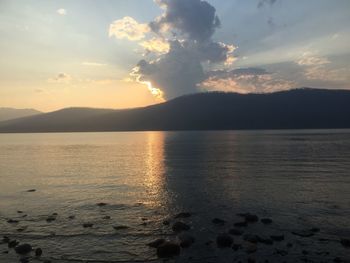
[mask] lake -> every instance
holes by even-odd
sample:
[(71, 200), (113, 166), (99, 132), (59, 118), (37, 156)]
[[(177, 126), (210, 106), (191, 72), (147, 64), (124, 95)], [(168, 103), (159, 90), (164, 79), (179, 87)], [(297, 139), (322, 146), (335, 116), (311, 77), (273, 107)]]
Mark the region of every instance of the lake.
[[(306, 259), (327, 262), (337, 257), (350, 261), (350, 250), (339, 243), (340, 238), (350, 238), (350, 130), (287, 130), (283, 131), (204, 131), (182, 132), (68, 133), (20, 134), (0, 134), (0, 234), (43, 249), (43, 258), (56, 262), (138, 262), (157, 261), (156, 249), (145, 245), (158, 238), (173, 240), (177, 238), (171, 228), (175, 215), (181, 212), (190, 212), (191, 216), (180, 220), (191, 226), (190, 234), (195, 237), (195, 243), (191, 247), (181, 250), (181, 255), (171, 261), (180, 262), (246, 262), (249, 256), (263, 262), (266, 258), (271, 262), (297, 262)], [(251, 212), (262, 218), (271, 218), (274, 222), (267, 226), (258, 222), (249, 225), (242, 230), (247, 234), (271, 235), (284, 233), (285, 239), (272, 245), (258, 244), (256, 253), (247, 254), (244, 248), (238, 250), (217, 248), (215, 241), (217, 235), (233, 229), (233, 223), (241, 220), (237, 213)], [(0, 262), (18, 262), (18, 256), (4, 244), (0, 244)], [(302, 237), (291, 232), (319, 228), (311, 237)], [(227, 223), (218, 225), (211, 222), (213, 218), (223, 219)], [(243, 245), (242, 237), (234, 236), (234, 242)], [(42, 262), (34, 258), (30, 262)], [(10, 219), (17, 221), (9, 223)], [(83, 224), (93, 224), (87, 227)]]

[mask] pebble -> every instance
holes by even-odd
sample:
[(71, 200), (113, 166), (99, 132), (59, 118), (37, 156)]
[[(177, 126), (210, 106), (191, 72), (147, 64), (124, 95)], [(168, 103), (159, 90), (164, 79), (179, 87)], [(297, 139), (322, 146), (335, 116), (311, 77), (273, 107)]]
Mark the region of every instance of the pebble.
[(283, 241), (284, 239), (284, 235), (271, 235), (270, 238), (274, 241)]
[(37, 248), (35, 251), (35, 256), (40, 257), (41, 256), (43, 252), (41, 248)]
[(18, 220), (10, 219), (9, 220), (8, 218), (7, 223), (14, 224), (20, 222)]
[(91, 223), (84, 223), (83, 226), (85, 228), (89, 228), (93, 227), (93, 224)]
[(247, 242), (246, 241), (245, 248), (246, 252), (250, 254), (251, 253), (253, 253), (257, 251), (257, 245), (253, 243)]
[(187, 248), (191, 246), (195, 241), (195, 238), (192, 236), (188, 234), (184, 233), (183, 233), (178, 236), (180, 246), (183, 248)]
[(302, 237), (310, 237), (314, 235), (314, 232), (313, 232), (309, 230), (296, 230), (291, 232), (293, 233), (292, 234)]
[(246, 227), (247, 226), (247, 222), (245, 220), (244, 222), (240, 222), (234, 223), (234, 226), (239, 227)]
[(101, 202), (96, 204), (98, 205), (96, 206), (102, 207), (107, 205), (107, 203)]
[(12, 240), (8, 242), (8, 247), (11, 248), (15, 247), (20, 243), (16, 240)]
[(30, 189), (28, 190), (26, 191), (28, 192), (36, 192), (36, 189)]
[(244, 217), (245, 221), (249, 223), (254, 223), (258, 221), (258, 216), (250, 213), (242, 213), (237, 215), (240, 215), (238, 216)]
[(112, 218), (109, 216), (105, 216), (101, 219), (108, 220)]
[(241, 236), (244, 232), (238, 229), (233, 228), (235, 229), (230, 229), (229, 232), (229, 234), (239, 236)]

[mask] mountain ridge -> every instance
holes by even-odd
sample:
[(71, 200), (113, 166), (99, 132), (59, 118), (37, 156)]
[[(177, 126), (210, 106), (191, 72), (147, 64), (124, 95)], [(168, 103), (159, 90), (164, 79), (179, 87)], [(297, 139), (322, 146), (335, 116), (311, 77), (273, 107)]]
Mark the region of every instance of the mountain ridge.
[(230, 130), (253, 129), (305, 129), (328, 128), (350, 128), (350, 90), (335, 90), (303, 88), (272, 93), (248, 94), (213, 92), (187, 95), (159, 104), (138, 108), (117, 110), (113, 109), (99, 109), (72, 107), (44, 114), (4, 122), (0, 122), (0, 132), (58, 132), (111, 131), (135, 131), (158, 130)]

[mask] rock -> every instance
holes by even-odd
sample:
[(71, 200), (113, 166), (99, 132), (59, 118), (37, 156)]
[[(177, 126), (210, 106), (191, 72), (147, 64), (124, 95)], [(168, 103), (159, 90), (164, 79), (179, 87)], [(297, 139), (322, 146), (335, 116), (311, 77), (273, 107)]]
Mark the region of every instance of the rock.
[(32, 250), (32, 246), (29, 244), (22, 244), (15, 247), (16, 254), (17, 253), (22, 255), (30, 253)]
[(67, 218), (71, 220), (75, 219), (75, 217), (76, 216), (72, 215)]
[(53, 263), (49, 260), (45, 260), (44, 263)]
[(233, 239), (230, 235), (226, 234), (221, 234), (217, 236), (216, 241), (218, 247), (222, 248), (226, 247), (230, 247), (233, 243)]
[(48, 223), (52, 222), (56, 220), (56, 216), (55, 215), (52, 215), (48, 216), (46, 220)]
[(149, 247), (157, 248), (161, 245), (167, 241), (164, 239), (158, 239), (156, 240), (151, 242), (147, 244)]
[(8, 254), (9, 252), (10, 251), (6, 250), (2, 252), (4, 254)]
[(167, 258), (176, 256), (180, 254), (181, 249), (179, 245), (175, 243), (169, 242), (164, 242), (164, 243), (159, 246), (158, 246), (157, 250), (157, 254), (159, 258)]
[(249, 257), (247, 261), (249, 263), (255, 263), (256, 261), (257, 260), (253, 257)]
[(30, 189), (28, 190), (26, 191), (28, 192), (36, 192), (36, 189)]
[(101, 202), (96, 204), (98, 205), (96, 206), (103, 207), (107, 205), (107, 203)]
[(24, 212), (20, 210), (18, 210), (17, 213), (21, 213), (20, 214)]
[(20, 243), (16, 240), (12, 240), (8, 242), (8, 247), (11, 248), (15, 247)]
[(309, 230), (296, 230), (291, 232), (293, 233), (292, 234), (302, 237), (310, 237), (314, 235), (314, 232), (313, 232)]
[(246, 252), (250, 254), (251, 253), (253, 253), (257, 251), (257, 245), (253, 243), (247, 242), (246, 241), (245, 248)]
[(238, 229), (233, 228), (235, 229), (230, 229), (229, 232), (229, 234), (237, 236), (241, 236), (244, 232)]
[(350, 246), (350, 239), (344, 239), (344, 238), (340, 240), (341, 243), (344, 247), (349, 248)]
[(271, 235), (270, 238), (274, 241), (283, 241), (284, 239), (284, 235)]
[(186, 231), (190, 229), (190, 226), (184, 223), (179, 221), (179, 222), (174, 223), (172, 227), (172, 229), (175, 233), (176, 232)]
[(18, 223), (20, 221), (12, 219), (8, 219), (7, 222), (7, 223), (14, 224)]
[(214, 218), (212, 221), (213, 224), (219, 225), (223, 225), (227, 222), (226, 221), (219, 218)]
[(195, 238), (192, 236), (185, 233), (183, 233), (178, 236), (180, 246), (183, 248), (187, 248), (191, 246), (195, 241)]
[(22, 227), (17, 229), (18, 232), (22, 232), (26, 230), (28, 227), (26, 226)]
[(23, 263), (29, 263), (30, 262), (28, 258), (24, 257), (25, 258), (20, 258), (20, 262)]
[(310, 253), (308, 251), (304, 250), (302, 250), (302, 254), (304, 255), (308, 255)]
[(164, 220), (163, 223), (163, 225), (167, 225), (166, 226), (170, 225), (170, 222), (168, 220)]
[(114, 226), (112, 227), (116, 230), (124, 230), (130, 228), (127, 226), (120, 225), (118, 226)]
[(289, 248), (293, 247), (293, 244), (291, 243), (287, 243), (286, 247), (287, 246)]
[(247, 222), (245, 220), (244, 222), (240, 222), (234, 223), (234, 226), (237, 227), (246, 227), (247, 226)]
[(333, 262), (337, 263), (341, 263), (344, 261), (339, 257), (337, 257), (333, 259)]
[(258, 221), (258, 216), (254, 215), (255, 214), (246, 213), (237, 214), (240, 215), (238, 216), (244, 217), (245, 221), (249, 223), (254, 223)]
[(101, 219), (107, 220), (111, 219), (111, 217), (107, 215), (108, 216), (105, 216)]
[(84, 223), (83, 226), (85, 228), (89, 228), (93, 227), (93, 223)]
[(41, 248), (37, 248), (35, 251), (35, 256), (40, 257), (41, 256), (43, 252)]
[(51, 214), (53, 215), (51, 216), (57, 216), (59, 214), (55, 212)]
[(10, 239), (9, 237), (5, 236), (3, 236), (2, 242), (5, 243), (9, 243)]
[(272, 223), (273, 222), (272, 219), (268, 218), (264, 218), (260, 220), (263, 224), (267, 225)]
[(182, 218), (186, 218), (191, 217), (191, 214), (187, 212), (182, 212), (178, 214), (173, 218), (177, 219)]

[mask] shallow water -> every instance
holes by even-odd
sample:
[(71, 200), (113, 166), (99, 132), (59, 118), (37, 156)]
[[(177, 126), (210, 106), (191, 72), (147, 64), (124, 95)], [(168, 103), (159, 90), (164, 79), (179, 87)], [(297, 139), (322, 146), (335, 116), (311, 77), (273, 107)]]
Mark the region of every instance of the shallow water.
[[(252, 131), (89, 133), (15, 134), (0, 134), (0, 234), (41, 247), (44, 252), (43, 258), (49, 258), (55, 262), (64, 262), (88, 260), (99, 262), (124, 261), (151, 261), (157, 259), (156, 250), (145, 245), (160, 237), (172, 240), (177, 239), (170, 227), (163, 225), (163, 221), (182, 211), (189, 211), (193, 215), (184, 221), (192, 226), (190, 232), (197, 240), (190, 249), (183, 249), (180, 256), (173, 260), (179, 262), (232, 262), (254, 256), (259, 260), (268, 259), (272, 262), (294, 262), (305, 259), (328, 262), (337, 256), (349, 261), (350, 250), (340, 246), (339, 237), (350, 238), (350, 130), (301, 130), (296, 131)], [(215, 241), (216, 235), (231, 228), (233, 223), (240, 220), (236, 213), (249, 212), (274, 219), (273, 225), (267, 226), (257, 223), (249, 226), (244, 232), (268, 235), (275, 233), (284, 233), (287, 239), (273, 246), (259, 245), (256, 253), (249, 255), (242, 250), (235, 252), (231, 249), (218, 249), (215, 244), (205, 245), (208, 240)], [(290, 233), (296, 229), (306, 229), (316, 227), (322, 230), (311, 238), (299, 238)], [(8, 254), (2, 254), (8, 247), (0, 243), (0, 262), (19, 262), (13, 250)], [(226, 226), (215, 226), (210, 222), (215, 216), (227, 220)], [(275, 248), (289, 251), (287, 256), (276, 255)], [(46, 218), (53, 213), (59, 214), (54, 222), (47, 222)], [(93, 228), (83, 228), (82, 223), (93, 223)], [(114, 230), (113, 226), (128, 226), (128, 229)], [(9, 218), (19, 220), (15, 225), (7, 222)], [(285, 248), (288, 242), (294, 243), (292, 248)], [(96, 204), (101, 202), (108, 203), (100, 208)], [(307, 249), (309, 254), (303, 255), (301, 251)], [(26, 192), (34, 188), (36, 192)], [(236, 236), (234, 241), (241, 242)], [(108, 215), (112, 219), (103, 219)]]

